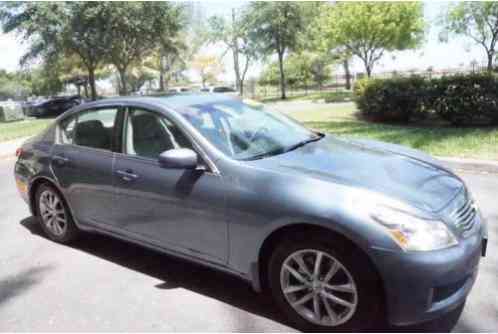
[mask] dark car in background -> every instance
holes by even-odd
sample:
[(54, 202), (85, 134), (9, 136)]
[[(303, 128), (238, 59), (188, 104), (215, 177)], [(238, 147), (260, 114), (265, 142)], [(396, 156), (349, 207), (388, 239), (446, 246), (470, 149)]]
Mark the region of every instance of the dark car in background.
[(424, 153), (400, 146), (374, 141), (345, 139), (312, 131), (282, 114), (255, 108), (225, 94), (179, 94), (166, 97), (117, 98), (84, 104), (59, 117), (46, 131), (26, 142), (18, 151), (15, 173), (17, 187), (48, 237), (60, 243), (70, 242), (82, 231), (102, 233), (214, 268), (249, 281), (255, 290), (268, 293), (293, 325), (301, 329), (316, 331), (344, 331), (368, 329), (385, 316), (390, 324), (407, 325), (435, 319), (463, 305), (476, 279), (481, 256), (485, 255), (487, 236), (486, 224), (468, 188), (458, 176)]
[(23, 107), (25, 111), (26, 116), (35, 117), (51, 117), (58, 116), (68, 110), (84, 102), (84, 100), (80, 96), (77, 95), (73, 96), (67, 96), (55, 97), (45, 100), (37, 101), (30, 103), (29, 102), (25, 103)]

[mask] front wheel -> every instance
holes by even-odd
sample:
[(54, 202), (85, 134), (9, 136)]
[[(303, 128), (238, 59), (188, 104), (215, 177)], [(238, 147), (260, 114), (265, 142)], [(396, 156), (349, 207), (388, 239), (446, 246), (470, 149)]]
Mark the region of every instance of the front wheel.
[(315, 237), (304, 240), (286, 240), (276, 248), (271, 257), (268, 271), (269, 275), (269, 284), (276, 303), (298, 329), (309, 331), (356, 331), (373, 327), (375, 321), (380, 320), (382, 306), (382, 294), (378, 278), (371, 266), (356, 250), (350, 247), (333, 247), (332, 240), (324, 240)]

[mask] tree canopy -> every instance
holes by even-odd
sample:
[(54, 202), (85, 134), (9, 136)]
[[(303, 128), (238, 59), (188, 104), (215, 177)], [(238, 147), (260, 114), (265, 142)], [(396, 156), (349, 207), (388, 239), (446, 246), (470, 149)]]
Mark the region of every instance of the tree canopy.
[(371, 75), (375, 63), (379, 61), (386, 51), (396, 51), (417, 48), (423, 40), (425, 28), (423, 17), (423, 4), (418, 2), (400, 2), (396, 3), (374, 2), (338, 2), (324, 7), (318, 20), (325, 43), (329, 43), (328, 47), (341, 46), (353, 55), (359, 58), (363, 62), (367, 76)]
[(461, 2), (450, 6), (444, 16), (443, 20), (440, 22), (443, 26), (445, 35), (440, 36), (442, 40), (447, 40), (448, 34), (461, 35), (468, 37), (476, 43), (484, 48), (487, 56), (487, 67), (490, 72), (493, 67), (493, 61), (496, 54), (496, 44), (498, 40), (498, 2)]
[(181, 28), (182, 13), (183, 7), (178, 4), (163, 2), (158, 3), (142, 2), (31, 2), (3, 3), (0, 8), (0, 18), (5, 32), (16, 31), (30, 46), (23, 58), (23, 62), (40, 59), (47, 63), (57, 64), (56, 58), (78, 56), (88, 73), (92, 98), (96, 99), (95, 72), (99, 67), (109, 64), (115, 65), (121, 80), (122, 95), (128, 93), (126, 75), (132, 64), (137, 63), (159, 45), (165, 47), (178, 33)]

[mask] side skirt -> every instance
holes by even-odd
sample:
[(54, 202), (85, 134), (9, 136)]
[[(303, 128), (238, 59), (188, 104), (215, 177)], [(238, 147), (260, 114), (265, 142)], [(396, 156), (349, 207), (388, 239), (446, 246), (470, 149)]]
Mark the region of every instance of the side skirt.
[[(101, 227), (102, 226), (84, 224), (80, 222), (78, 225), (83, 231), (93, 233), (98, 233), (119, 239), (123, 241), (138, 245), (157, 252), (171, 256), (197, 264), (205, 267), (214, 269), (237, 277), (245, 281), (253, 287), (257, 286), (253, 281), (252, 277), (240, 272), (235, 271), (227, 267), (203, 259), (199, 259), (185, 254), (174, 251), (140, 239), (134, 238), (119, 232)], [(260, 292), (256, 289), (257, 292)]]

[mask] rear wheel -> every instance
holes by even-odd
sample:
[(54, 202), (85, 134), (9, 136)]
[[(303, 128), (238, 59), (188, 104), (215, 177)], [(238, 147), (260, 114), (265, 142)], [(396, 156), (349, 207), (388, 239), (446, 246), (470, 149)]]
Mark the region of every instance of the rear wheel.
[(76, 238), (79, 232), (78, 229), (74, 223), (66, 203), (58, 191), (53, 187), (47, 184), (43, 184), (38, 187), (36, 192), (37, 214), (39, 222), (46, 235), (53, 240), (62, 243), (68, 243)]
[(325, 240), (321, 237), (313, 236), (305, 239), (295, 240), (289, 239), (278, 245), (271, 257), (268, 270), (269, 276), (269, 284), (275, 301), (291, 322), (300, 330), (313, 331), (356, 331), (373, 327), (376, 321), (381, 320), (382, 310), (382, 293), (377, 275), (363, 255), (351, 247), (341, 247), (342, 243), (335, 244), (332, 240)]

